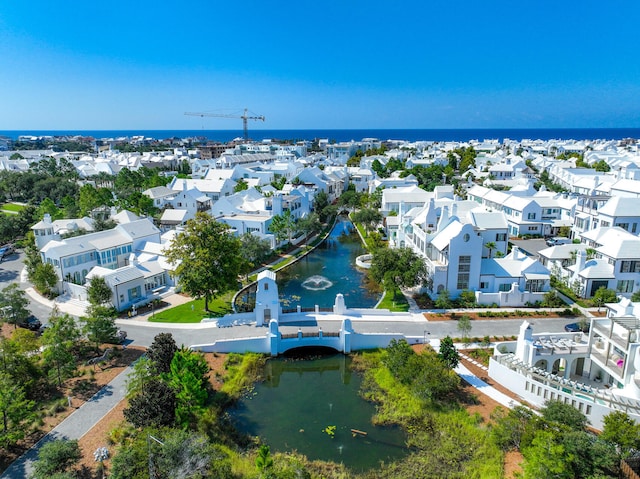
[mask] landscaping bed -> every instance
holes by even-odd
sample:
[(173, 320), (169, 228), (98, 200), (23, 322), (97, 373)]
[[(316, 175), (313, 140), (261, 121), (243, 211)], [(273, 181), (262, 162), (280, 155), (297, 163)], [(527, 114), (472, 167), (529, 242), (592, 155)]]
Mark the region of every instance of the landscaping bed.
[(463, 316), (467, 316), (472, 320), (484, 320), (507, 319), (530, 318), (534, 319), (541, 318), (569, 318), (582, 316), (578, 310), (573, 310), (567, 309), (560, 311), (528, 310), (498, 311), (493, 310), (487, 311), (457, 311), (442, 313), (423, 313), (424, 317), (429, 321), (445, 321), (458, 320)]

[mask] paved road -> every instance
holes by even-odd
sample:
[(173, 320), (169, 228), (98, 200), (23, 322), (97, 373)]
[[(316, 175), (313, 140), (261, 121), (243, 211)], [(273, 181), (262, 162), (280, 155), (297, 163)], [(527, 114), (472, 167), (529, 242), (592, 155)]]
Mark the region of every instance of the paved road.
[[(20, 479), (28, 477), (33, 462), (36, 458), (38, 449), (47, 442), (57, 438), (79, 439), (124, 397), (127, 369), (110, 383), (44, 438), (33, 448), (10, 466), (0, 478), (5, 479)], [(266, 327), (256, 327), (251, 325), (226, 328), (218, 328), (211, 324), (174, 324), (152, 323), (135, 320), (124, 319), (117, 321), (119, 326), (128, 332), (128, 344), (148, 347), (159, 332), (171, 332), (178, 344), (190, 345), (212, 342), (218, 339), (250, 337), (262, 336), (268, 332)], [(399, 333), (412, 337), (439, 339), (448, 335), (453, 337), (460, 336), (456, 321), (445, 321), (429, 322), (421, 314), (415, 314), (408, 320), (378, 321), (369, 319), (365, 320), (353, 319), (352, 323), (356, 332), (365, 333)], [(485, 320), (472, 322), (471, 336), (509, 336), (518, 334), (522, 319), (512, 320)], [(24, 289), (31, 286), (19, 277), (23, 267), (23, 254), (14, 254), (0, 264), (0, 287), (4, 287), (13, 282), (19, 282)], [(567, 319), (550, 318), (531, 321), (535, 324), (536, 332), (561, 332)], [(28, 296), (30, 300), (29, 308), (44, 324), (50, 315), (51, 307), (44, 303)], [(341, 321), (320, 319), (311, 325), (305, 324), (305, 328), (321, 328), (325, 331), (339, 331)], [(293, 332), (302, 326), (294, 323), (280, 327), (283, 332)]]
[(57, 439), (79, 439), (83, 436), (124, 398), (126, 391), (126, 381), (131, 368), (127, 368), (106, 386), (97, 393), (88, 401), (75, 411), (27, 452), (11, 464), (0, 477), (2, 479), (23, 479), (31, 475), (33, 467), (33, 463), (37, 458), (39, 450), (44, 444)]

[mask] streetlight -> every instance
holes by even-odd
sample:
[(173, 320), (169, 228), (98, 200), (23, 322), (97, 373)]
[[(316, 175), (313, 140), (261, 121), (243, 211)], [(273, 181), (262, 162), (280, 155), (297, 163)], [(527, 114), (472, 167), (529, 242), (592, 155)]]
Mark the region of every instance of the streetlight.
[(163, 442), (152, 435), (148, 433), (147, 438), (148, 446), (149, 476), (150, 479), (156, 479), (155, 471), (153, 465), (152, 454), (152, 450), (151, 448), (152, 444), (152, 440), (156, 442), (162, 446), (164, 446)]

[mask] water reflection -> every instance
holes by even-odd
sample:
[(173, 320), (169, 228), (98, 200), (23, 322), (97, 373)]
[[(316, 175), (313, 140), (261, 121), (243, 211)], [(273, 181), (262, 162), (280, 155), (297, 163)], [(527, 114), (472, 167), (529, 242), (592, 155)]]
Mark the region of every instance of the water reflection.
[(371, 420), (376, 408), (358, 395), (361, 382), (360, 376), (351, 370), (351, 361), (349, 357), (339, 354), (310, 360), (278, 358), (269, 360), (266, 365), (264, 382), (257, 385), (250, 396), (242, 400), (231, 413), (239, 430), (260, 437), (275, 451), (298, 451), (313, 460), (318, 459), (344, 463), (348, 467), (355, 470), (364, 470), (377, 467), (381, 461), (389, 462), (407, 455), (404, 432), (398, 428), (374, 427)]

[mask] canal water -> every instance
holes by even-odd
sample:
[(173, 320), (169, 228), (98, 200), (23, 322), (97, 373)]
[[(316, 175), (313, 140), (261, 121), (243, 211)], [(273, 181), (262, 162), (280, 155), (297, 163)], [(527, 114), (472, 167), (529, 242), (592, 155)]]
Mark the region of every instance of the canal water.
[[(351, 359), (340, 354), (308, 360), (280, 358), (268, 360), (266, 367), (265, 381), (256, 385), (255, 389), (244, 398), (231, 413), (238, 429), (251, 435), (258, 436), (276, 452), (298, 451), (312, 460), (322, 460), (340, 463), (355, 471), (362, 471), (378, 467), (381, 461), (388, 463), (403, 457), (409, 452), (405, 446), (405, 434), (401, 428), (373, 427), (371, 420), (376, 408), (358, 395), (361, 382), (360, 376), (351, 371)], [(328, 432), (335, 427), (333, 435)]]
[(313, 308), (316, 304), (321, 308), (332, 308), (337, 293), (343, 293), (347, 308), (373, 308), (381, 295), (368, 290), (365, 285), (365, 272), (355, 267), (356, 257), (366, 252), (352, 223), (346, 217), (340, 217), (325, 242), (301, 260), (277, 272), (276, 279), (283, 309), (293, 309), (299, 305), (303, 308)]

